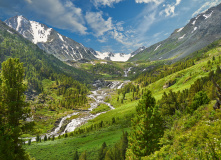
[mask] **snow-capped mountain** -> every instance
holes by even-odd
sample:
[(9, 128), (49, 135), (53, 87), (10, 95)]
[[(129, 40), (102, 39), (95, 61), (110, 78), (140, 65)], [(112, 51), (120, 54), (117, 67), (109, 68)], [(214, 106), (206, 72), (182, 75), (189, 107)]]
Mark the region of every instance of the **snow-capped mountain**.
[(93, 49), (89, 49), (85, 47), (81, 44), (71, 39), (60, 34), (53, 29), (48, 27), (45, 25), (38, 22), (32, 21), (29, 20), (22, 16), (16, 16), (6, 20), (5, 23), (9, 26), (14, 29), (21, 34), (26, 38), (36, 44), (42, 49), (46, 51), (47, 53), (52, 54), (62, 61), (72, 60), (77, 61), (82, 59), (86, 59), (91, 60), (96, 58), (93, 53), (94, 53)]
[(103, 59), (113, 61), (120, 61), (124, 62), (128, 60), (131, 56), (131, 54), (117, 53), (107, 52), (101, 53), (103, 52), (96, 51), (96, 54), (95, 52), (94, 56), (99, 59)]
[(149, 60), (166, 59), (171, 58), (175, 60), (177, 60), (187, 56), (192, 53), (204, 47), (205, 47), (214, 41), (220, 39), (221, 37), (221, 19), (220, 21), (221, 13), (221, 4), (217, 5), (219, 6), (213, 7), (193, 18), (192, 18), (186, 26), (179, 29), (176, 29), (170, 36), (170, 37), (145, 49), (129, 59), (129, 61), (145, 60)]

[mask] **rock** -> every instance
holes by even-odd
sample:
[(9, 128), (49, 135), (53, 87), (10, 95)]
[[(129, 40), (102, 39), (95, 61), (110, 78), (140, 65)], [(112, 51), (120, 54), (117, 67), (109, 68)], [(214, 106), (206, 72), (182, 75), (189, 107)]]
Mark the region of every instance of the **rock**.
[(176, 79), (174, 80), (170, 80), (170, 81), (165, 83), (163, 87), (163, 89), (164, 89), (168, 88), (176, 83)]

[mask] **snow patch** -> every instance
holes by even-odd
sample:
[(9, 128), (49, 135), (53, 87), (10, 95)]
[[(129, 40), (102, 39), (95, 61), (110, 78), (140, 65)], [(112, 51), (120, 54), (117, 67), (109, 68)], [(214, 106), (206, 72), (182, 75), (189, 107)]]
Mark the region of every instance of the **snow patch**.
[(52, 28), (45, 29), (44, 26), (43, 26), (39, 23), (34, 21), (30, 21), (32, 29), (33, 40), (32, 40), (34, 44), (37, 44), (39, 42), (47, 42), (48, 38), (49, 34), (50, 35)]
[(196, 21), (195, 19), (192, 23), (192, 25), (195, 25)]
[(111, 61), (123, 61), (123, 62), (128, 60), (131, 56), (130, 54), (126, 54), (122, 55), (120, 53), (116, 53), (115, 55), (114, 53), (114, 57), (110, 57)]
[(11, 34), (15, 34), (9, 30), (6, 31), (10, 33)]
[(178, 38), (178, 40), (180, 40), (184, 38), (186, 34), (184, 34), (184, 35)]
[(190, 33), (192, 33), (197, 30), (197, 27), (194, 27), (194, 30)]
[(64, 43), (64, 40), (62, 36), (58, 33), (58, 35), (62, 42), (63, 41)]
[(154, 51), (156, 51), (161, 45), (161, 44), (157, 46)]
[(177, 32), (181, 32), (182, 31), (184, 27), (183, 27), (179, 29), (178, 28)]
[(208, 19), (210, 16), (211, 18), (211, 16), (213, 12), (213, 10), (210, 14), (206, 14), (202, 15), (206, 18), (204, 19)]
[(23, 18), (22, 16), (18, 16), (17, 20), (17, 24), (16, 31), (18, 31), (21, 25), (21, 22)]

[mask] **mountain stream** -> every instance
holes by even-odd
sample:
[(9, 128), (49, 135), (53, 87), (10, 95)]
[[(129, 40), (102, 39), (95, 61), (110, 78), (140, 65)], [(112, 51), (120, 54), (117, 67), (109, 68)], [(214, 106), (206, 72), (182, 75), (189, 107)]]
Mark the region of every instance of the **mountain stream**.
[[(114, 82), (106, 83), (104, 84), (107, 86), (102, 85), (102, 89), (101, 87), (98, 87), (98, 89), (94, 91), (91, 91), (91, 93), (88, 97), (94, 100), (90, 105), (91, 107), (87, 110), (77, 110), (70, 114), (60, 119), (58, 124), (55, 129), (54, 129), (49, 133), (47, 133), (41, 136), (41, 139), (43, 139), (46, 134), (48, 138), (53, 136), (57, 137), (66, 133), (66, 132), (70, 132), (74, 131), (77, 127), (79, 127), (84, 124), (89, 120), (93, 119), (101, 114), (105, 113), (108, 111), (98, 113), (96, 114), (91, 114), (90, 111), (91, 111), (97, 107), (98, 107), (99, 104), (105, 104), (109, 106), (111, 111), (112, 110), (115, 109), (111, 104), (104, 101), (107, 96), (109, 96), (109, 93), (116, 89), (121, 89), (125, 83), (128, 83), (128, 81), (123, 82), (117, 81), (112, 81)], [(82, 115), (77, 118), (73, 119), (66, 125), (65, 129), (61, 132), (61, 129), (64, 124), (65, 120), (75, 115), (79, 115), (78, 114)], [(36, 141), (36, 137), (32, 137), (31, 140), (32, 141)]]

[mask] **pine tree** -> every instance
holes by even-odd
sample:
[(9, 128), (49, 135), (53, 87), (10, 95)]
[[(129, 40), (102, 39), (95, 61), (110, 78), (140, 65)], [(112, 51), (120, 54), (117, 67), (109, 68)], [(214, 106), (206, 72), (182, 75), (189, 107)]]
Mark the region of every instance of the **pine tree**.
[(136, 108), (136, 112), (137, 112), (136, 116), (132, 119), (132, 129), (129, 138), (129, 151), (128, 152), (132, 151), (133, 154), (128, 156), (142, 157), (148, 155), (152, 153), (159, 148), (159, 139), (163, 134), (163, 129), (162, 131), (163, 126), (162, 119), (159, 113), (158, 108), (155, 104), (155, 100), (152, 96), (150, 91), (147, 91), (139, 102), (138, 106)]
[(44, 141), (47, 141), (47, 135), (44, 136)]
[(29, 145), (31, 145), (31, 139), (29, 139), (28, 144)]
[(73, 160), (79, 160), (79, 157), (77, 149), (74, 153), (74, 155)]
[(39, 134), (38, 136), (37, 134), (36, 141), (37, 142), (41, 141), (40, 140)]
[(98, 159), (100, 160), (104, 160), (107, 149), (107, 146), (105, 142), (104, 142), (101, 147), (98, 154)]
[(123, 132), (123, 136), (121, 137), (120, 146), (120, 158), (121, 160), (125, 160), (126, 156), (126, 151), (128, 147), (128, 133), (127, 132)]
[(52, 139), (53, 142), (55, 140), (55, 136), (53, 134)]
[(30, 117), (30, 110), (29, 106), (27, 102), (25, 102), (25, 98), (24, 91), (26, 90), (26, 86), (23, 82), (24, 72), (23, 64), (19, 62), (19, 59), (9, 58), (8, 60), (2, 63), (2, 69), (0, 79), (0, 94), (0, 124), (1, 128), (0, 133), (0, 146), (0, 156), (5, 155), (9, 159), (28, 159), (22, 147), (22, 142), (19, 138), (23, 132), (28, 131), (26, 130), (32, 129), (33, 122), (25, 122), (26, 118)]
[(84, 152), (82, 152), (79, 158), (79, 160), (87, 160), (87, 154), (85, 150)]

